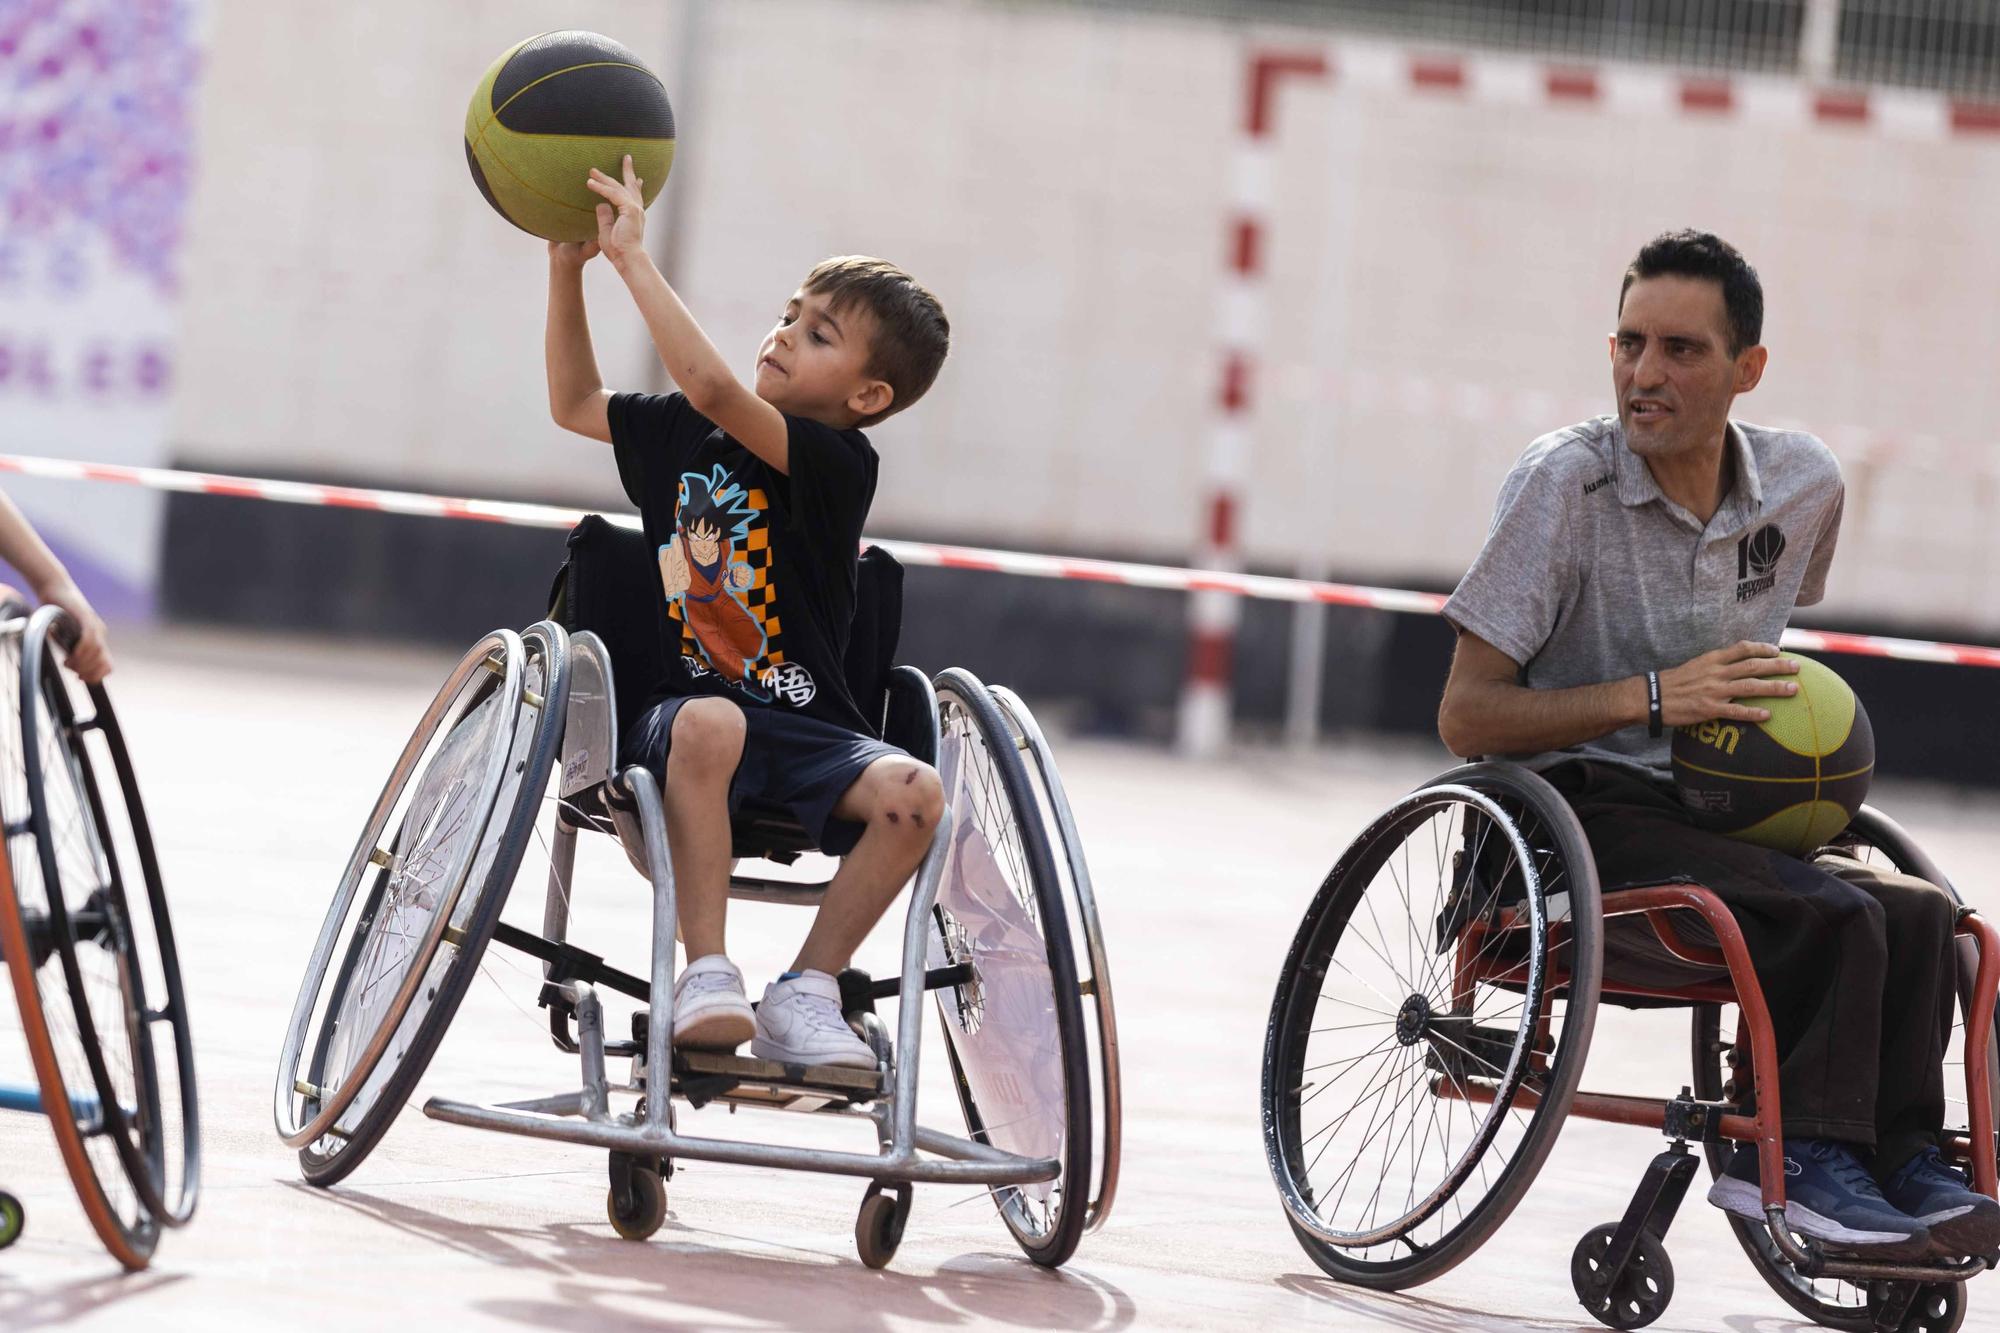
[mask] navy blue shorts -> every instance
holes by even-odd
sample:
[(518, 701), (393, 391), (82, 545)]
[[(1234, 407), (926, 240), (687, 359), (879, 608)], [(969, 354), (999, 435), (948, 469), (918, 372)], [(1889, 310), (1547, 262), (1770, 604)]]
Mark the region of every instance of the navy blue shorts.
[[(824, 721), (768, 707), (739, 707), (746, 722), (745, 746), (729, 791), (728, 808), (733, 816), (747, 796), (786, 808), (825, 853), (838, 857), (849, 853), (866, 829), (864, 824), (832, 817), (835, 806), (869, 765), (883, 757), (909, 757), (901, 748)], [(642, 764), (664, 782), (673, 724), (680, 706), (697, 696), (668, 698), (647, 709), (629, 731), (621, 747), (621, 765)]]

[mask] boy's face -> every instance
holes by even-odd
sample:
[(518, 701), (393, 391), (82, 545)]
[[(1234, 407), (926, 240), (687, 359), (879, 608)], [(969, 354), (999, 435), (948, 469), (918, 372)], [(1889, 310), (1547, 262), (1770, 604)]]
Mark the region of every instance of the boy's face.
[(824, 295), (800, 290), (788, 301), (782, 317), (760, 345), (753, 383), (758, 396), (786, 413), (844, 427), (884, 409), (892, 395), (887, 384), (866, 374), (875, 323), (873, 314), (857, 302), (834, 314)]

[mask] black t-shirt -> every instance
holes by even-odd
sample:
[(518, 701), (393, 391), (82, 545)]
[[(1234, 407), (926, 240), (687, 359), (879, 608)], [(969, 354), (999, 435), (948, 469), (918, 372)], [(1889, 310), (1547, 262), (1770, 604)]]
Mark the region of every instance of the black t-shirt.
[(854, 618), (859, 544), (877, 482), (878, 457), (864, 434), (788, 415), (789, 476), (767, 465), (675, 394), (615, 394), (609, 402), (609, 422), (617, 464), (626, 493), (641, 511), (646, 536), (657, 554), (661, 580), (660, 624), (668, 667), (665, 679), (651, 683), (649, 699), (715, 694), (804, 714), (865, 734), (875, 734), (850, 695), (842, 666)]

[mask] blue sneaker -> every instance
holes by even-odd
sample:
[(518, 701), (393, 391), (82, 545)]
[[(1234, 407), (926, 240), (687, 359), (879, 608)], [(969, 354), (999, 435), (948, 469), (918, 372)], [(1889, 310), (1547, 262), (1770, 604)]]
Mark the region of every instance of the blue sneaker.
[[(1921, 1258), (1929, 1252), (1930, 1234), (1922, 1222), (1899, 1210), (1886, 1199), (1868, 1169), (1845, 1143), (1822, 1139), (1787, 1139), (1784, 1144), (1786, 1219), (1793, 1232), (1813, 1238), (1828, 1248), (1884, 1260)], [(1740, 1143), (1729, 1164), (1708, 1191), (1708, 1201), (1730, 1214), (1758, 1224), (1764, 1223), (1756, 1145)]]
[(1973, 1190), (1965, 1176), (1945, 1163), (1936, 1147), (1928, 1147), (1911, 1159), (1884, 1181), (1883, 1195), (1892, 1205), (1922, 1223), (1931, 1233), (1933, 1255), (1952, 1258), (1991, 1254), (2000, 1249), (2000, 1202)]

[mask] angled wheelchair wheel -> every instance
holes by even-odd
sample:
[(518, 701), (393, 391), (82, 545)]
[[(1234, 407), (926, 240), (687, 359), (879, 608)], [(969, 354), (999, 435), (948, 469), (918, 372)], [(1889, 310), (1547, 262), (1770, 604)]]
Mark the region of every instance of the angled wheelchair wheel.
[(156, 858), (115, 712), (102, 686), (86, 689), (65, 670), (62, 646), (74, 640), (75, 626), (61, 610), (47, 606), (0, 635), (0, 678), (13, 680), (0, 774), (0, 815), (6, 820), (6, 882), (0, 903), (0, 953), (6, 956), (40, 1090), (40, 1100), (92, 1226), (120, 1264), (137, 1269), (148, 1263), (161, 1227), (184, 1224), (193, 1213), (199, 1180), (198, 1107), (186, 1002)]
[(967, 672), (953, 668), (936, 677), (940, 737), (938, 767), (953, 816), (952, 845), (933, 914), (933, 966), (972, 962), (974, 981), (937, 992), (947, 1055), (972, 1139), (1024, 1156), (1056, 1159), (1063, 1169), (1054, 1181), (993, 1188), (1000, 1217), (1024, 1252), (1039, 1265), (1058, 1266), (1072, 1255), (1088, 1219), (1093, 1188), (1091, 1074), (1073, 931), (1057, 862), (1033, 782), (1022, 759), (1022, 737), (984, 686)]
[(1079, 991), (1085, 996), (1092, 1098), (1096, 1168), (1085, 1229), (1092, 1232), (1105, 1225), (1115, 1200), (1122, 1150), (1122, 1087), (1112, 983), (1094, 891), (1077, 825), (1050, 747), (1027, 705), (1012, 690), (996, 686), (989, 690), (1029, 758), (1026, 771), (1046, 828), (1056, 830), (1062, 849), (1055, 863), (1072, 935), (1072, 950), (1079, 972)]
[(1599, 893), (1593, 862), (1579, 824), (1559, 795), (1535, 774), (1508, 764), (1477, 764), (1447, 773), (1392, 805), (1342, 855), (1310, 904), (1282, 969), (1267, 1030), (1262, 1093), (1267, 1159), (1290, 1223), (1309, 1256), (1335, 1279), (1395, 1290), (1434, 1279), (1468, 1257), (1501, 1225), (1526, 1192), (1557, 1137), (1580, 1078), (1594, 1025), (1602, 968)]
[(275, 1094), (276, 1125), (311, 1183), (330, 1186), (358, 1167), (406, 1104), (471, 983), (518, 869), (558, 749), (567, 683), (567, 637), (559, 627), (544, 621), (521, 634), (502, 630), (486, 637), (463, 658), (430, 705), (394, 768), (346, 867), (306, 971), (283, 1050)]
[[(1765, 1227), (1730, 1216), (1731, 1229), (1763, 1280), (1794, 1310), (1826, 1328), (1863, 1331), (1874, 1328), (1868, 1285), (1825, 1277), (1809, 1278), (1799, 1272), (1776, 1248)], [(1944, 873), (1893, 820), (1866, 805), (1836, 844), (1837, 850), (1863, 863), (1920, 877), (1951, 892), (1955, 901), (1963, 901)], [(1712, 1101), (1738, 1096), (1728, 1059), (1735, 1045), (1733, 1006), (1727, 1032), (1721, 1007), (1706, 1004), (1695, 1009), (1693, 1019), (1694, 1089), (1697, 1097)], [(1964, 1072), (1965, 1007), (1970, 998), (1975, 959), (1962, 944), (1960, 956), (1959, 1005), (1945, 1058), (1946, 1115), (1948, 1127), (1963, 1128), (1969, 1121)], [(1712, 1178), (1725, 1168), (1733, 1144), (1708, 1144), (1706, 1152)], [(2000, 1106), (2000, 1053), (1991, 1053), (1988, 1066), (1995, 1081), (1995, 1104)]]

